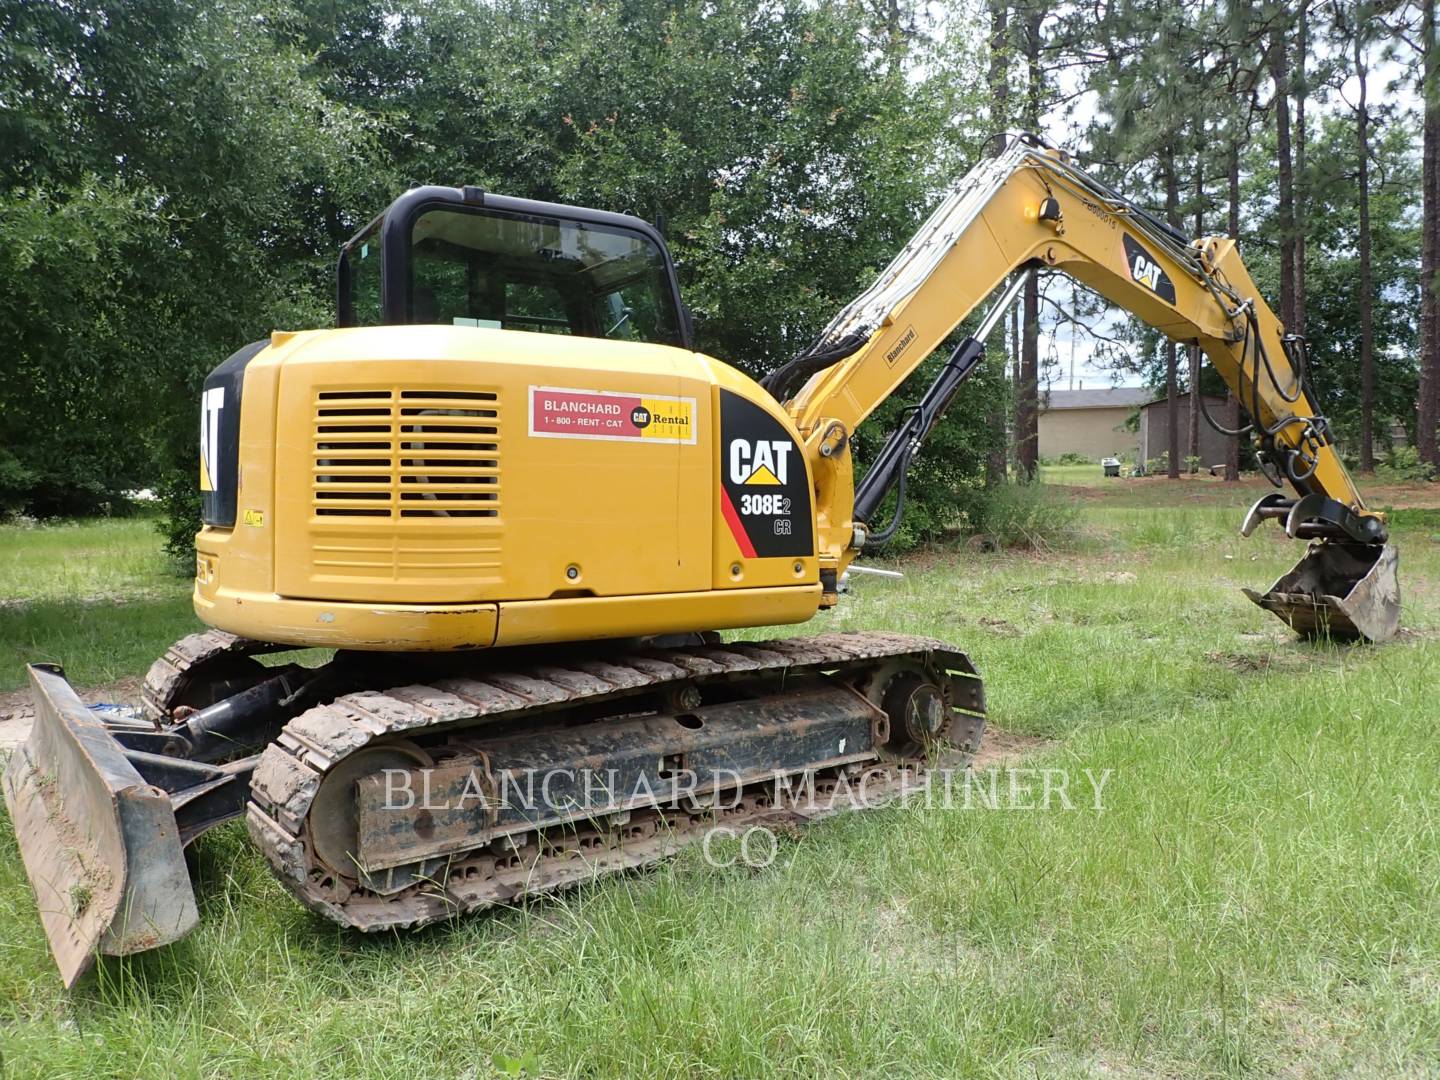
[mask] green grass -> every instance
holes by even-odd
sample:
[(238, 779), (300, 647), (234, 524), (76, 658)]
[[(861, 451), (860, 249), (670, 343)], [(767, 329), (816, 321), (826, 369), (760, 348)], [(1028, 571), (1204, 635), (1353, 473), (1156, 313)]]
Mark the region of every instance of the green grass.
[(1080, 464), (1061, 464), (1041, 465), (1038, 470), (1041, 481), (1049, 484), (1074, 485), (1088, 485), (1095, 484), (1104, 479), (1102, 466), (1097, 462)]
[(187, 588), (163, 553), (153, 518), (135, 517), (0, 527), (0, 598), (6, 603), (83, 599), (102, 600), (148, 596), (174, 583)]
[(661, 868), (576, 889), (565, 896), (415, 934), (368, 938), (340, 932), (292, 903), (235, 826), (202, 838), (196, 856), (202, 926), (183, 943), (127, 961), (104, 961), (97, 978), (68, 995), (59, 990), (9, 829), (0, 827), (0, 1052), (15, 1076), (496, 1076), (509, 1064), (546, 1076), (1426, 1076), (1440, 1069), (1440, 845), (1434, 794), (1440, 781), (1440, 541), (1424, 515), (1397, 524), (1409, 633), (1381, 649), (1300, 644), (1238, 593), (1238, 584), (1267, 585), (1300, 554), (1272, 532), (1243, 541), (1234, 534), (1237, 507), (1181, 506), (1159, 511), (1104, 504), (1086, 509), (1074, 547), (1039, 555), (934, 551), (907, 561), (904, 581), (861, 579), (841, 607), (807, 625), (746, 635), (883, 627), (945, 638), (968, 650), (986, 677), (993, 724), (1054, 740), (1023, 765), (1109, 775), (1101, 813), (1082, 801), (1071, 811), (898, 808), (823, 823), (782, 841), (781, 857), (766, 871), (709, 869), (695, 852)]
[(0, 692), (25, 685), (24, 664), (39, 661), (62, 663), (75, 685), (92, 686), (141, 675), (172, 640), (199, 627), (190, 609), (190, 580), (180, 576), (164, 555), (152, 519), (142, 517), (0, 528)]

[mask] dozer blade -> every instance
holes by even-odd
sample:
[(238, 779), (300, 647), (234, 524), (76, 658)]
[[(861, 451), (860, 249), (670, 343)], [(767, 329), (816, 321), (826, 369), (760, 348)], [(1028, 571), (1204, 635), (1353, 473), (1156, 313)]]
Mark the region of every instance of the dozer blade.
[(4, 795), (50, 946), (66, 987), (72, 986), (93, 963), (96, 954), (123, 955), (159, 946), (185, 935), (199, 919), (171, 801), (165, 792), (146, 783), (125, 755), (119, 743), (87, 709), (56, 667), (29, 666), (35, 709), (34, 725), (28, 742), (15, 751), (3, 778)]
[(1398, 629), (1400, 610), (1397, 550), (1393, 546), (1316, 540), (1295, 567), (1276, 581), (1264, 595), (1250, 589), (1242, 590), (1254, 603), (1276, 614), (1303, 637), (1328, 636), (1336, 640), (1365, 640), (1376, 644), (1390, 639)]

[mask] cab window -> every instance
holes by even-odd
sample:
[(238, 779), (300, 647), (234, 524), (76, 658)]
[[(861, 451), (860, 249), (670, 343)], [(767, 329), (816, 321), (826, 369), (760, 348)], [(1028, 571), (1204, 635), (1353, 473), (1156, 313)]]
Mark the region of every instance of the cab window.
[[(663, 252), (644, 234), (587, 222), (510, 213), (475, 207), (436, 206), (419, 213), (410, 228), (411, 258), (407, 322), (463, 325), (681, 345), (680, 326)], [(363, 275), (369, 272), (376, 254), (356, 259), (363, 237), (349, 246), (352, 303), (372, 296)], [(350, 315), (353, 325), (369, 322), (357, 308)]]

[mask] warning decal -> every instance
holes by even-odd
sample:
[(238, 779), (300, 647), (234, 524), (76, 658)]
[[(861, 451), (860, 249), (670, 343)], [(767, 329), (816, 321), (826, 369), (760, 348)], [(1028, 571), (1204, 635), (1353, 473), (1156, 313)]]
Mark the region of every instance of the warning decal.
[(530, 386), (529, 391), (529, 434), (534, 437), (597, 439), (626, 441), (694, 444), (696, 440), (696, 403), (694, 398), (552, 387)]

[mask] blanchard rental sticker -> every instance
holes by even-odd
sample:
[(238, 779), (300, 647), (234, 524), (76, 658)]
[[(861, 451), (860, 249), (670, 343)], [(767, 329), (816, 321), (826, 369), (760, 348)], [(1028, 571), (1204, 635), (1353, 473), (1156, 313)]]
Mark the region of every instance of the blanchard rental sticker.
[(694, 398), (553, 387), (531, 386), (529, 390), (529, 434), (535, 437), (593, 439), (646, 442), (695, 444), (696, 440), (696, 403)]

